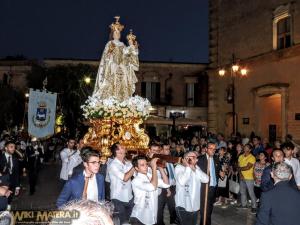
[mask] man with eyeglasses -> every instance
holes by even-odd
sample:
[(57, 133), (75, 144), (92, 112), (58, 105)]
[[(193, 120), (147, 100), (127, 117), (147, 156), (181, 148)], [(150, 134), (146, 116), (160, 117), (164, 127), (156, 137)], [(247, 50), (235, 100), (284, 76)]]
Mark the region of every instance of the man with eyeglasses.
[(57, 200), (56, 204), (59, 209), (61, 207), (70, 201), (76, 200), (85, 199), (97, 202), (103, 200), (105, 196), (104, 185), (104, 177), (98, 173), (100, 168), (100, 154), (96, 151), (89, 148), (87, 150), (83, 150), (82, 158), (83, 160), (84, 169), (82, 172), (68, 180), (65, 185)]
[(197, 221), (198, 212), (200, 208), (200, 201), (201, 189), (203, 188), (201, 184), (209, 182), (209, 176), (202, 171), (197, 164), (198, 159), (197, 158), (197, 153), (193, 151), (190, 151), (185, 153), (182, 160), (182, 164), (178, 164), (175, 168), (176, 186), (175, 203), (176, 201), (176, 211), (181, 225), (196, 225)]
[[(206, 153), (198, 158), (198, 160), (197, 164), (203, 172), (209, 175), (209, 181), (207, 185), (203, 181), (202, 183), (201, 192), (201, 196), (200, 219), (200, 225), (210, 225), (211, 223), (211, 217), (213, 209), (213, 205), (215, 202), (217, 186), (218, 186), (218, 180), (219, 178), (223, 179), (225, 175), (223, 171), (221, 171), (221, 166), (219, 161), (215, 155), (216, 148), (216, 144), (210, 141), (207, 145)], [(206, 223), (204, 223), (204, 214), (206, 217)], [(206, 197), (207, 199), (206, 205), (205, 206), (205, 201)], [(207, 195), (206, 194), (206, 188), (208, 188)], [(205, 213), (205, 207), (206, 209), (206, 216)]]

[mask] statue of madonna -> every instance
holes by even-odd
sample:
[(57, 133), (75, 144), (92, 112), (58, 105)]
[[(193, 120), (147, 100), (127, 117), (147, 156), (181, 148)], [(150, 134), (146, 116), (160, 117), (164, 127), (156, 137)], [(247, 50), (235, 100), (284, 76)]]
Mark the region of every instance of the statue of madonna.
[(110, 25), (111, 31), (111, 40), (106, 44), (100, 63), (95, 84), (93, 95), (97, 97), (102, 100), (108, 98), (112, 96), (118, 100), (123, 101), (131, 97), (135, 91), (135, 84), (137, 80), (135, 73), (139, 69), (138, 50), (138, 45), (136, 41), (136, 36), (132, 34), (132, 30), (128, 36), (127, 34), (128, 46), (127, 46), (122, 42), (120, 41), (121, 33), (124, 27), (119, 21), (119, 17), (115, 17), (116, 21)]

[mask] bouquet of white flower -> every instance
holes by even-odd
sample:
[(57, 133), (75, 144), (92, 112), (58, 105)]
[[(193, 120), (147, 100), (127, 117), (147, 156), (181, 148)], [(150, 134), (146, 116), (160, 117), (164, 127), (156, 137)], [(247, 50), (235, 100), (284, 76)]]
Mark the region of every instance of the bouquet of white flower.
[(108, 119), (112, 117), (119, 118), (131, 118), (133, 117), (146, 119), (149, 116), (151, 105), (148, 99), (137, 96), (131, 97), (123, 102), (119, 102), (116, 98), (112, 97), (102, 100), (94, 96), (90, 96), (82, 107), (84, 117), (88, 119), (97, 119), (99, 118)]

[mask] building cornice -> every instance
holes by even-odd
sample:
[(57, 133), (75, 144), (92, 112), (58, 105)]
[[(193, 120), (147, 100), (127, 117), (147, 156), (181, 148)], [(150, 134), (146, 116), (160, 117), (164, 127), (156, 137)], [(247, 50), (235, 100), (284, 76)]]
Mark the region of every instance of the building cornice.
[[(275, 50), (257, 55), (247, 58), (239, 60), (239, 63), (246, 67), (249, 67), (257, 65), (261, 65), (266, 64), (272, 62), (277, 62), (281, 60), (287, 59), (300, 56), (300, 44), (297, 44), (293, 46), (285, 49)], [(218, 69), (219, 69), (219, 67), (215, 67), (208, 70), (206, 71), (214, 71)], [(227, 65), (222, 65), (222, 67), (229, 67), (232, 65), (230, 64), (225, 64)]]

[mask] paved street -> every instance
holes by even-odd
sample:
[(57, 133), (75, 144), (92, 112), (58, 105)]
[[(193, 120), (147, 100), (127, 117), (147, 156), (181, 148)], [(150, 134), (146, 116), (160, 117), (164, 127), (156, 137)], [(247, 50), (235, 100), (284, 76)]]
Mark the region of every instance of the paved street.
[[(22, 178), (23, 183), (26, 190), (22, 192), (20, 197), (14, 201), (13, 205), (13, 209), (50, 209), (55, 208), (55, 202), (58, 195), (60, 191), (58, 180), (60, 165), (56, 164), (52, 164), (48, 165), (44, 165), (43, 169), (40, 172), (36, 192), (33, 196), (29, 196), (28, 191), (27, 181), (27, 177)], [(255, 216), (250, 213), (250, 209), (246, 210), (239, 210), (232, 206), (227, 207), (229, 208), (224, 209), (217, 207), (214, 208), (213, 219), (212, 225), (254, 225)], [(165, 223), (168, 224), (168, 213), (166, 209), (165, 214)]]

